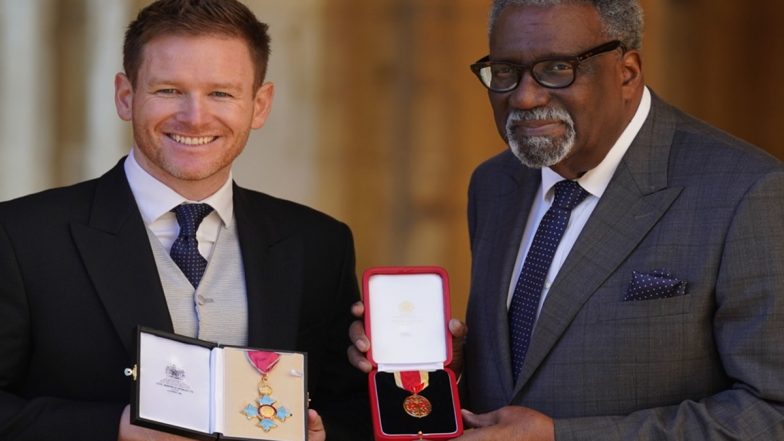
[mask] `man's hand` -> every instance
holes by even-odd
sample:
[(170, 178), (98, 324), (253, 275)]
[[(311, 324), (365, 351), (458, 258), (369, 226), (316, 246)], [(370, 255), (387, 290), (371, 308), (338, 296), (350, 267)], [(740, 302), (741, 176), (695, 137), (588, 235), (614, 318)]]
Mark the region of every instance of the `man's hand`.
[(468, 329), (465, 323), (457, 319), (452, 318), (448, 324), (450, 332), (452, 336), (452, 361), (448, 366), (455, 374), (460, 379), (463, 369), (463, 361), (464, 363), (463, 350), (464, 342), (468, 332)]
[(326, 432), (322, 422), (321, 418), (315, 410), (309, 408), (308, 413), (308, 434), (307, 439), (310, 441), (326, 441)]
[(364, 314), (364, 305), (362, 301), (358, 301), (353, 304), (351, 308), (352, 313), (357, 319), (350, 325), (349, 332), (350, 341), (354, 344), (348, 348), (348, 358), (350, 363), (362, 372), (369, 373), (372, 369), (372, 365), (368, 360), (366, 354), (370, 348), (370, 342), (365, 332), (363, 320)]
[(118, 441), (197, 441), (192, 439), (153, 430), (130, 424), (130, 405), (126, 405), (120, 420), (118, 436)]
[[(364, 312), (364, 303), (360, 301), (352, 305), (351, 312), (358, 319), (350, 325), (349, 332), (350, 339), (354, 344), (348, 348), (348, 359), (352, 365), (363, 372), (368, 373), (372, 370), (372, 365), (368, 360), (366, 354), (370, 348), (370, 342), (365, 332), (363, 320)], [(452, 319), (449, 323), (449, 330), (452, 335), (453, 349), (453, 356), (451, 364), (448, 367), (458, 376), (462, 373), (463, 363), (463, 343), (468, 331), (467, 327), (464, 323), (457, 319)]]
[(499, 440), (508, 441), (555, 441), (553, 419), (539, 412), (529, 408), (518, 406), (507, 406), (495, 411), (484, 414), (474, 414), (466, 410), (462, 411), (463, 419), (466, 427), (472, 429), (466, 431), (462, 436), (453, 441), (476, 441), (480, 440), (487, 441)]

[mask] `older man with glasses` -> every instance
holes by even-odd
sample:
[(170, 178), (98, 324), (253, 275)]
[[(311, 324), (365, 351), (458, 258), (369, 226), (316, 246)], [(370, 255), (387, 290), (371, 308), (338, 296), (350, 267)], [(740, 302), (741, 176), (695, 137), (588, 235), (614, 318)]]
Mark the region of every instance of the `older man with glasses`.
[[(472, 428), (460, 440), (784, 440), (784, 206), (784, 171), (780, 162), (754, 147), (689, 116), (663, 102), (644, 85), (641, 56), (642, 12), (637, 0), (495, 0), (490, 16), (490, 53), (470, 67), (487, 90), (499, 134), (511, 148), (479, 165), (470, 183), (468, 217), (473, 260), (462, 383), (466, 424)], [(351, 333), (357, 347), (369, 347), (355, 325)], [(355, 347), (352, 362), (361, 367)], [(466, 330), (453, 325), (455, 335)]]

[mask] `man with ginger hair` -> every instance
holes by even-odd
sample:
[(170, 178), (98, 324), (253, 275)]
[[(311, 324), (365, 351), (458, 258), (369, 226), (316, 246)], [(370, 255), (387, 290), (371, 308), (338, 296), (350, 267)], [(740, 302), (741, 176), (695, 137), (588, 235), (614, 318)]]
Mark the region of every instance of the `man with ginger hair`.
[(133, 143), (130, 153), (102, 177), (68, 187), (55, 189), (0, 204), (0, 438), (4, 440), (171, 440), (183, 438), (130, 425), (128, 404), (133, 381), (122, 373), (134, 361), (133, 335), (139, 325), (226, 344), (308, 352), (308, 387), (312, 410), (309, 414), (309, 439), (341, 439), (367, 439), (366, 379), (347, 364), (345, 353), (348, 306), (357, 299), (352, 235), (346, 225), (306, 207), (237, 186), (232, 180), (231, 165), (246, 145), (250, 131), (264, 126), (273, 98), (273, 85), (264, 81), (269, 53), (267, 26), (236, 0), (160, 0), (143, 9), (127, 30), (124, 48), (124, 71), (115, 77), (115, 101), (119, 117), (133, 125)]

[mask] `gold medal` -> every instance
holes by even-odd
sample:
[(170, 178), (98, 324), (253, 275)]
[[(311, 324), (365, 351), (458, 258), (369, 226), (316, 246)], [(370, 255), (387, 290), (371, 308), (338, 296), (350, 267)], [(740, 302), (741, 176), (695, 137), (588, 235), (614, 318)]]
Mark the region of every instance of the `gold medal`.
[(404, 399), (403, 404), (404, 411), (409, 415), (416, 418), (422, 418), (428, 416), (432, 410), (432, 403), (425, 397), (418, 394), (429, 386), (429, 375), (427, 371), (404, 371), (402, 372), (394, 372), (395, 383), (400, 388), (413, 393)]
[(403, 403), (403, 408), (407, 414), (413, 417), (420, 418), (428, 416), (432, 410), (432, 405), (428, 399), (418, 394), (413, 394), (405, 399)]
[(258, 390), (260, 397), (247, 405), (241, 412), (250, 420), (256, 420), (258, 426), (266, 432), (278, 426), (278, 424), (287, 421), (285, 420), (293, 415), (286, 407), (281, 405), (276, 399), (272, 397), (273, 390), (268, 383), (268, 374), (280, 359), (280, 355), (274, 352), (256, 351), (245, 352), (249, 362), (258, 370), (261, 375), (260, 381), (258, 385)]

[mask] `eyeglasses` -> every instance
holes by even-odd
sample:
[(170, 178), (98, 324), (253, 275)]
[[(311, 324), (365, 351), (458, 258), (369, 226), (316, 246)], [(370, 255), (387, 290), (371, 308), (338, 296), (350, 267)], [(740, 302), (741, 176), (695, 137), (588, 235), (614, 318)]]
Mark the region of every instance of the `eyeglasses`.
[(569, 87), (575, 80), (578, 66), (586, 60), (592, 57), (621, 48), (622, 52), (626, 50), (623, 44), (616, 40), (601, 45), (573, 57), (557, 57), (542, 59), (528, 65), (503, 62), (489, 61), (489, 55), (484, 57), (469, 67), (486, 88), (494, 92), (508, 92), (514, 90), (520, 83), (523, 73), (527, 71), (538, 84), (546, 88), (557, 89)]

